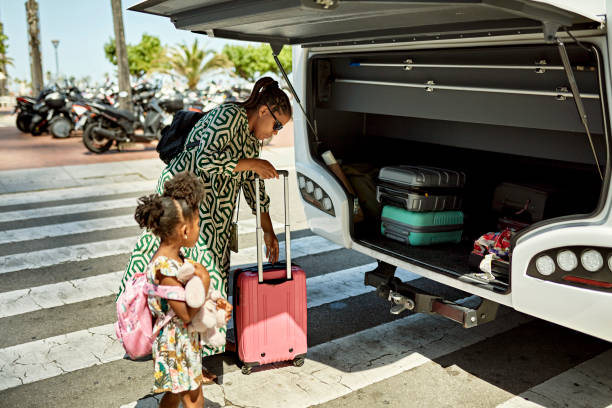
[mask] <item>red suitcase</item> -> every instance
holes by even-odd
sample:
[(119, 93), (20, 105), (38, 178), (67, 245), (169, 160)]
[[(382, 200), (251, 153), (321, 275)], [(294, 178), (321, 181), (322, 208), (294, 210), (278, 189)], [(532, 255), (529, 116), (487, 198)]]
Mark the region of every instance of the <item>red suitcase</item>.
[(302, 366), (307, 352), (307, 312), (306, 277), (304, 271), (297, 266), (291, 264), (290, 247), (290, 233), (288, 209), (288, 171), (278, 171), (284, 177), (286, 262), (263, 266), (261, 218), (259, 204), (259, 189), (256, 189), (257, 223), (256, 237), (257, 247), (257, 267), (247, 268), (235, 271), (233, 285), (234, 327), (238, 357), (242, 364), (242, 374), (250, 374), (253, 367), (265, 364), (291, 360), (295, 366)]

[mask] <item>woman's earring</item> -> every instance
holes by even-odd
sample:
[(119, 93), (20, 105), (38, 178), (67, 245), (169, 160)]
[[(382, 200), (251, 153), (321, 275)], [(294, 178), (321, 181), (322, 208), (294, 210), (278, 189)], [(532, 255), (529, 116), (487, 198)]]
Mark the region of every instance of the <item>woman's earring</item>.
[(184, 239), (187, 239), (188, 237), (186, 233), (184, 236)]

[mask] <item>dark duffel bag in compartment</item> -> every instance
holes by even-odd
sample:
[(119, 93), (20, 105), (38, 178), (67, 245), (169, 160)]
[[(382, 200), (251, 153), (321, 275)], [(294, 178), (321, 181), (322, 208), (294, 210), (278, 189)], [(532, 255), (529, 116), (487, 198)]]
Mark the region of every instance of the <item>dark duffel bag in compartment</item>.
[(464, 173), (452, 170), (430, 167), (401, 165), (403, 166), (391, 166), (382, 168), (379, 174), (377, 188), (377, 200), (382, 203), (401, 207), (409, 211), (418, 212), (443, 211), (457, 210), (461, 208), (462, 200), (461, 196), (466, 177)]

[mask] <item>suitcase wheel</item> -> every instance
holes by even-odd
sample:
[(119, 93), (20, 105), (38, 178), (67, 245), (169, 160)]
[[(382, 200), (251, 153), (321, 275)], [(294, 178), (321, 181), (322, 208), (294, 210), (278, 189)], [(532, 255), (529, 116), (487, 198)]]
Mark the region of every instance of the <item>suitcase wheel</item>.
[(243, 365), (241, 369), (242, 374), (247, 375), (251, 374), (252, 370), (252, 367), (246, 366), (248, 365)]
[(304, 357), (296, 357), (292, 362), (295, 367), (299, 367), (303, 366), (303, 365), (305, 361)]

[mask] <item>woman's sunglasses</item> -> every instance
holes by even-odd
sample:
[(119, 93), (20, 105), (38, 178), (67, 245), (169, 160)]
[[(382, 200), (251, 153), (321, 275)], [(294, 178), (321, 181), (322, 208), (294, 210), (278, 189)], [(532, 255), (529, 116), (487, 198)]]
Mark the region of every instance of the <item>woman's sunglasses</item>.
[(283, 128), (283, 124), (277, 119), (273, 112), (271, 108), (266, 104), (266, 106), (268, 109), (274, 120), (273, 130), (278, 132), (279, 131)]

